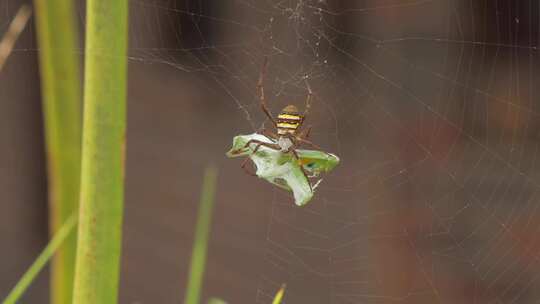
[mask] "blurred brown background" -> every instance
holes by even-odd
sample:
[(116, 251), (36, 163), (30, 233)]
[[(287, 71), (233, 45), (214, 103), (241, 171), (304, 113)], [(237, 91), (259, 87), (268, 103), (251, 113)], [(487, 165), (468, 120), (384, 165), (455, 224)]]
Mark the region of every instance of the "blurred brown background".
[[(271, 303), (271, 296), (283, 282), (288, 284), (286, 303), (534, 303), (540, 302), (539, 227), (540, 141), (539, 62), (540, 4), (534, 0), (326, 1), (247, 1), (132, 0), (129, 66), (128, 137), (124, 239), (120, 303), (180, 303), (183, 298), (203, 167), (209, 163), (218, 164), (220, 175), (204, 292), (206, 296), (218, 296), (232, 303)], [(46, 181), (35, 31), (32, 23), (24, 32), (0, 77), (0, 297), (6, 294), (47, 242)], [(269, 104), (275, 114), (287, 103), (303, 104), (306, 91), (302, 76), (307, 75), (316, 94), (308, 124), (313, 124), (312, 140), (341, 157), (342, 164), (324, 180), (313, 201), (305, 209), (294, 206), (289, 195), (241, 172), (239, 161), (224, 158), (234, 135), (250, 133), (264, 121), (254, 89), (264, 55), (269, 55), (270, 67), (265, 81)], [(43, 272), (25, 296), (25, 303), (47, 303), (48, 273)], [(0, 0), (0, 33), (4, 32), (22, 0)], [(84, 26), (84, 3), (79, 3), (80, 27)]]

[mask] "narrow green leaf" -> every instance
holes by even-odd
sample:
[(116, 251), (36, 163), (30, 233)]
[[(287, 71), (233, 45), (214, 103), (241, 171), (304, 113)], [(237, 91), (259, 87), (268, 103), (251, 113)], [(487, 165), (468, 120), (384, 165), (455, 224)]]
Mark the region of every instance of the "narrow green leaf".
[(217, 170), (212, 167), (208, 167), (205, 171), (201, 196), (198, 213), (198, 217), (196, 227), (194, 244), (193, 245), (188, 283), (186, 290), (186, 294), (184, 304), (200, 304), (200, 297), (204, 275), (208, 241), (211, 228), (212, 211), (214, 203), (215, 192), (217, 176)]
[[(36, 28), (39, 47), (39, 55), (44, 117), (47, 159), (49, 198), (49, 219), (51, 235), (55, 234), (68, 217), (78, 209), (79, 196), (81, 149), (81, 93), (80, 66), (78, 50), (79, 46), (75, 9), (71, 0), (34, 0), (36, 20)], [(51, 268), (51, 288), (50, 297), (53, 304), (71, 303), (72, 295), (77, 241), (76, 236), (76, 231), (73, 231), (53, 258)]]
[(124, 190), (124, 156), (126, 117), (127, 45), (128, 0), (87, 0), (85, 64), (83, 136), (82, 149), (81, 186), (78, 240), (73, 297), (73, 304), (117, 303), (119, 281)]
[(74, 229), (76, 227), (77, 219), (77, 214), (73, 213), (63, 224), (57, 231), (53, 238), (49, 242), (48, 244), (21, 278), (14, 287), (3, 302), (3, 304), (13, 304), (17, 302), (29, 286), (44, 267), (52, 256), (58, 249)]

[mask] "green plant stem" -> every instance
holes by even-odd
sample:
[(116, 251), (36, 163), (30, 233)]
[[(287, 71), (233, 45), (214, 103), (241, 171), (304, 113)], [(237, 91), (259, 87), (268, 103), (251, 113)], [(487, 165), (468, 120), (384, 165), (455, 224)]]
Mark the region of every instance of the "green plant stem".
[(13, 304), (17, 302), (35, 278), (48, 262), (51, 257), (74, 230), (77, 222), (77, 214), (73, 213), (63, 224), (57, 231), (56, 233), (41, 253), (17, 283), (3, 302), (3, 304)]
[[(75, 11), (71, 0), (34, 0), (36, 20), (36, 27), (39, 46), (39, 54), (44, 116), (48, 174), (49, 202), (49, 219), (51, 235), (55, 234), (68, 217), (78, 208), (81, 152), (81, 86), (78, 47), (78, 41), (75, 18)], [(77, 242), (74, 230), (63, 245), (57, 252), (52, 260), (51, 275), (51, 303), (69, 303), (72, 298), (73, 283)]]
[(123, 215), (124, 167), (124, 156), (126, 116), (127, 39), (128, 0), (87, 0), (85, 67), (85, 79), (82, 160), (78, 244), (73, 302), (76, 304), (117, 303), (120, 265), (122, 219)]
[(201, 196), (196, 227), (195, 236), (192, 252), (190, 267), (189, 277), (184, 304), (200, 304), (200, 298), (201, 288), (204, 276), (206, 256), (209, 236), (211, 228), (212, 211), (214, 203), (215, 192), (217, 176), (217, 172), (215, 168), (209, 166), (205, 171)]

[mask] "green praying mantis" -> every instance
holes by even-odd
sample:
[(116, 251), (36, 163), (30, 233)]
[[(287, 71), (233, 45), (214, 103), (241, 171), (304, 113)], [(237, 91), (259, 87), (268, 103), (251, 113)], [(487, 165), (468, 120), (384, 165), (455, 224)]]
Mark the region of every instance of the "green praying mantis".
[[(313, 198), (314, 192), (322, 180), (319, 176), (332, 170), (339, 164), (339, 158), (335, 155), (321, 151), (297, 149), (298, 160), (291, 154), (261, 146), (253, 153), (256, 148), (257, 144), (253, 143), (247, 146), (245, 145), (251, 140), (255, 140), (263, 142), (272, 143), (270, 139), (261, 134), (254, 133), (247, 135), (234, 136), (232, 148), (225, 154), (230, 158), (247, 156), (252, 160), (256, 168), (256, 175), (260, 178), (264, 179), (278, 187), (293, 193), (295, 204), (299, 206), (304, 206)], [(300, 166), (302, 167), (309, 177), (315, 179), (313, 185), (304, 175)]]

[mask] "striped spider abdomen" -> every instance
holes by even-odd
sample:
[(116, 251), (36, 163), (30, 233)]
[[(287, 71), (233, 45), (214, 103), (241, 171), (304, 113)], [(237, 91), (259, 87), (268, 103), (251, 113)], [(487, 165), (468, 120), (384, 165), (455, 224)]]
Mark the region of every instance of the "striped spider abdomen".
[(278, 116), (276, 122), (278, 135), (284, 135), (289, 134), (294, 135), (302, 123), (303, 121), (303, 116), (299, 112), (296, 106), (292, 105), (287, 105)]

